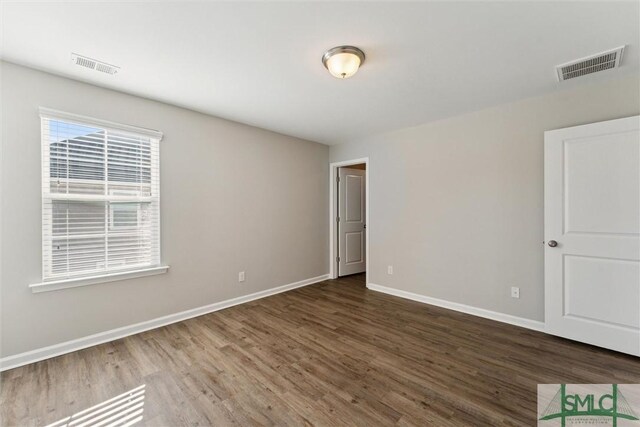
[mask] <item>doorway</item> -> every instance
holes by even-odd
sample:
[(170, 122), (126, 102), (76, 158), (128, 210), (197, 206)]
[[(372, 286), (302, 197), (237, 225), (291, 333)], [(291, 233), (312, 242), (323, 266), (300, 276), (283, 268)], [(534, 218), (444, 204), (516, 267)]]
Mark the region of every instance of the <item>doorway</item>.
[(370, 170), (368, 157), (346, 161), (331, 163), (330, 168), (330, 277), (335, 278), (368, 271), (369, 245), (369, 180)]

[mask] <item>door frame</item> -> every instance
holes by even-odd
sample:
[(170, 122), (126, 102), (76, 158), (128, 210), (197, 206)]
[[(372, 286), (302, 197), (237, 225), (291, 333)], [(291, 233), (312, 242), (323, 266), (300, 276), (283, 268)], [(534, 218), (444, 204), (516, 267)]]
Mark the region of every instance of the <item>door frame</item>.
[(339, 167), (346, 167), (364, 163), (366, 171), (365, 176), (365, 222), (366, 226), (365, 239), (365, 248), (366, 282), (368, 285), (370, 249), (369, 251), (370, 217), (369, 201), (370, 185), (370, 168), (369, 157), (361, 158), (330, 163), (329, 184), (329, 267), (329, 279), (336, 279), (338, 276), (338, 267), (336, 259), (338, 250), (337, 249), (338, 244), (336, 219), (338, 216), (336, 199), (338, 194), (336, 186)]

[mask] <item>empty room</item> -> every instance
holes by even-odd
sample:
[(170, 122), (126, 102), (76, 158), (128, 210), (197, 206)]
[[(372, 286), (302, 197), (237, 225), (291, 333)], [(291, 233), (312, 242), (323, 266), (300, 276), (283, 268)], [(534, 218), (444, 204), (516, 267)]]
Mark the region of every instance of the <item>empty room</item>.
[(640, 1), (381, 1), (0, 1), (0, 426), (119, 426), (640, 426)]

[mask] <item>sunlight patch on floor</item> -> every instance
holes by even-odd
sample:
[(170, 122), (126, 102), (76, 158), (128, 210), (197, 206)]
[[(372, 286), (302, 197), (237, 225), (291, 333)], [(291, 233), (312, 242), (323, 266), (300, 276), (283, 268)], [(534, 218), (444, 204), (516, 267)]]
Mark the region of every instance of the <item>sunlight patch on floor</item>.
[(53, 423), (46, 427), (120, 427), (131, 426), (143, 419), (145, 392), (145, 386), (144, 384), (129, 391)]

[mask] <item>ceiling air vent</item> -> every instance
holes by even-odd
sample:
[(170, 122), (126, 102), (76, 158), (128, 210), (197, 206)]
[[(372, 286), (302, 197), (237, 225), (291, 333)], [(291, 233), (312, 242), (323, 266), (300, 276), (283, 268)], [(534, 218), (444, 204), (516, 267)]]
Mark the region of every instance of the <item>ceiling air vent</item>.
[(622, 46), (615, 49), (593, 55), (556, 66), (558, 80), (562, 81), (601, 71), (619, 67), (621, 62), (625, 46)]
[(121, 69), (119, 67), (90, 58), (80, 55), (72, 53), (72, 62), (79, 66), (98, 71), (104, 73), (112, 75), (116, 74)]

